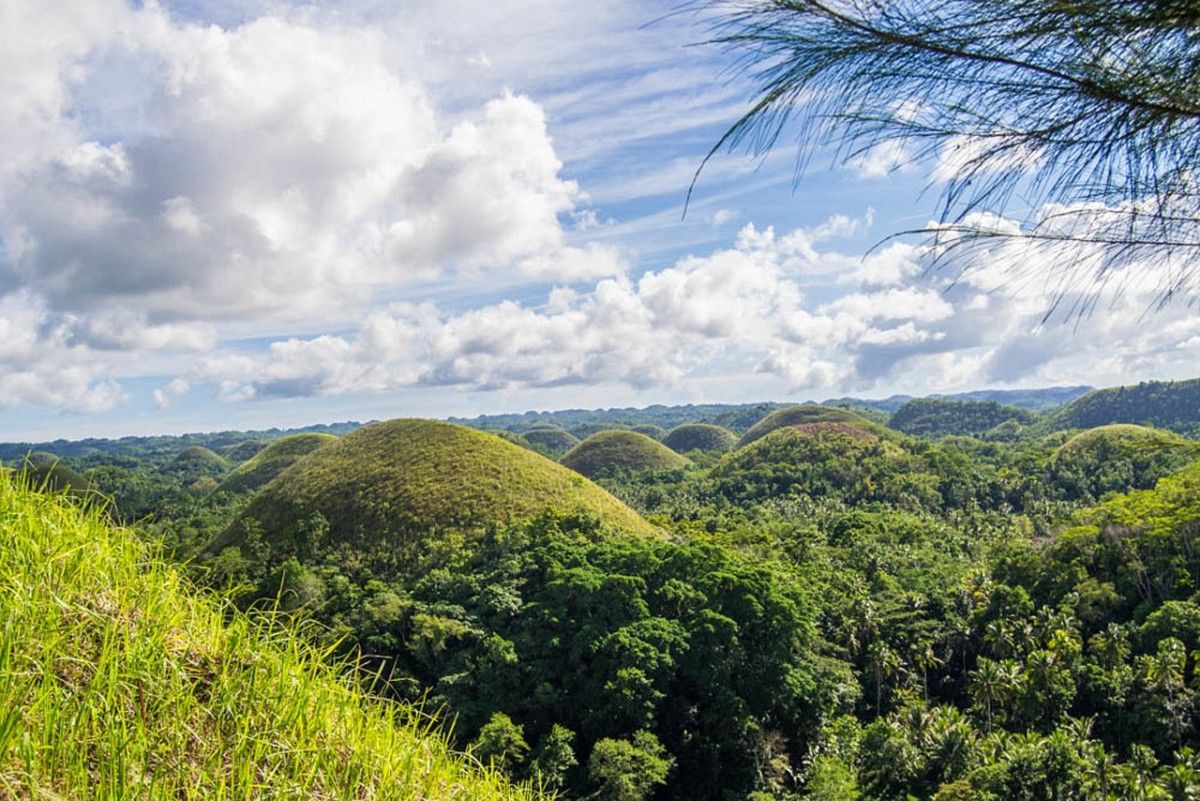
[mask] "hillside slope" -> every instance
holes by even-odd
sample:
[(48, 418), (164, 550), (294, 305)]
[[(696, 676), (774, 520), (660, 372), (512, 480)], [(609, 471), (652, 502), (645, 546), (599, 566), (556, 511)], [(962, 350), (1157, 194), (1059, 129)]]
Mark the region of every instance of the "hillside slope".
[(642, 434), (629, 430), (615, 430), (596, 433), (581, 442), (564, 455), (560, 461), (564, 465), (590, 478), (621, 473), (634, 473), (676, 470), (689, 466), (690, 461), (664, 445)]
[(63, 498), (24, 490), (10, 474), (0, 476), (0, 528), (5, 534), (0, 566), (0, 798), (216, 798), (531, 799), (535, 796), (469, 765), (406, 706), (370, 702), (344, 677), (292, 633), (274, 630), (235, 613), (229, 621), (223, 604), (192, 591), (176, 571), (155, 559), (130, 531), (108, 529), (96, 513), (81, 511)]
[[(540, 455), (491, 434), (436, 421), (400, 419), (363, 427), (294, 464), (265, 486), (210, 550), (219, 548), (259, 532), (273, 550), (291, 555), (314, 549), (371, 546), (392, 552), (403, 542), (434, 530), (478, 528), (530, 518), (548, 509), (594, 515), (612, 527), (633, 533), (650, 534), (657, 531), (631, 509), (592, 482)], [(319, 543), (310, 542), (315, 514), (329, 527)]]
[(251, 458), (234, 469), (219, 486), (220, 490), (228, 492), (246, 492), (254, 490), (268, 483), (298, 460), (324, 446), (337, 441), (337, 436), (325, 433), (304, 433), (292, 435), (275, 440)]

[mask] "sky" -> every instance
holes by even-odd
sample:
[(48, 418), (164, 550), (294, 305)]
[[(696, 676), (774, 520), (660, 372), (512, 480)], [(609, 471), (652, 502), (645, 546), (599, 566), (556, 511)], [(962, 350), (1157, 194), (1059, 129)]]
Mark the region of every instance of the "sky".
[[(1103, 288), (1088, 316), (1046, 315), (1061, 287), (1053, 258), (1012, 237), (952, 272), (934, 269), (922, 240), (890, 236), (936, 219), (941, 178), (953, 170), (954, 152), (913, 159), (902, 146), (885, 145), (847, 162), (822, 149), (798, 176), (790, 131), (768, 154), (720, 153), (701, 173), (685, 216), (687, 189), (704, 156), (754, 96), (750, 79), (730, 72), (730, 55), (706, 44), (706, 19), (651, 0), (443, 0), (316, 2), (0, 0), (0, 439), (17, 441), (271, 427), (407, 416), (441, 417), (551, 409), (909, 394), (1194, 377), (1200, 349), (1200, 316), (1185, 302), (1154, 312), (1155, 271)], [(1006, 208), (989, 222), (1020, 230)]]

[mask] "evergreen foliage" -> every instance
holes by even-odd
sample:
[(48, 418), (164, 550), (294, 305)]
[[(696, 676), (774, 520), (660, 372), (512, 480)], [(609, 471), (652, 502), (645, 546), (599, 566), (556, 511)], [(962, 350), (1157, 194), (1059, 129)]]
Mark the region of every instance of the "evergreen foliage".
[(1013, 407), (1007, 407), (992, 401), (954, 401), (930, 398), (911, 400), (896, 411), (889, 420), (888, 426), (904, 433), (916, 436), (937, 437), (952, 435), (979, 436), (1000, 425), (1011, 422), (1021, 425), (1031, 425), (1037, 418), (1033, 413)]

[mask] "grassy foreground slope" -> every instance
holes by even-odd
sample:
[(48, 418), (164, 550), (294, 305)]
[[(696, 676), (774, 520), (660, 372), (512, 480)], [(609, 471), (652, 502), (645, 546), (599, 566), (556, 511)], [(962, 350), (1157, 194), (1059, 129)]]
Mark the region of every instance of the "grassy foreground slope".
[(367, 700), (343, 675), (294, 635), (235, 614), (228, 622), (221, 602), (193, 592), (177, 572), (155, 559), (131, 532), (106, 527), (98, 513), (80, 510), (63, 497), (28, 491), (7, 473), (0, 476), (0, 677), (0, 798), (220, 798), (527, 799), (534, 797), (459, 757), (408, 707)]
[(456, 425), (427, 420), (400, 419), (363, 427), (320, 449), (290, 467), (262, 489), (243, 513), (213, 547), (239, 541), (256, 527), (275, 549), (289, 550), (299, 532), (318, 514), (329, 526), (325, 544), (346, 545), (370, 541), (393, 547), (410, 535), (450, 528), (474, 528), (520, 521), (544, 511), (583, 512), (597, 517), (612, 527), (634, 533), (650, 534), (657, 531), (634, 511), (592, 482), (544, 457), (494, 435)]

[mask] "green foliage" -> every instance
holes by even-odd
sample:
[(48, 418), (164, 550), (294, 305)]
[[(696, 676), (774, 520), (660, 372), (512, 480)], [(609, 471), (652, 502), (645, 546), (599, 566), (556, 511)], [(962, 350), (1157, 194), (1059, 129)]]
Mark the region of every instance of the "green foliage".
[[(836, 424), (847, 429), (854, 429), (868, 434), (881, 435), (885, 433), (886, 429), (862, 415), (849, 409), (810, 405), (803, 405), (781, 409), (772, 413), (755, 424), (741, 437), (737, 444), (737, 448), (742, 448), (778, 429), (800, 426), (812, 426), (818, 424)], [(822, 428), (811, 429), (816, 431)]]
[(657, 785), (664, 784), (671, 767), (671, 761), (665, 757), (665, 751), (650, 731), (637, 731), (630, 740), (603, 739), (597, 743), (588, 762), (589, 776), (598, 787), (596, 797), (602, 801), (645, 801)]
[(1073, 497), (1095, 500), (1109, 492), (1117, 492), (1128, 489), (1147, 489), (1153, 487), (1157, 481), (1200, 457), (1200, 444), (1170, 432), (1128, 424), (1112, 424), (1082, 432), (1069, 439), (1054, 452), (1049, 464), (1049, 473), (1056, 485)]
[(581, 442), (564, 455), (560, 461), (564, 465), (587, 477), (592, 478), (622, 473), (639, 473), (673, 471), (685, 468), (690, 464), (689, 460), (662, 444), (634, 431), (615, 430), (596, 433)]
[(506, 773), (512, 773), (515, 767), (524, 761), (530, 749), (524, 738), (522, 727), (515, 724), (509, 716), (501, 712), (496, 712), (482, 728), (472, 744), (471, 753), (482, 762)]
[(727, 429), (712, 424), (692, 423), (679, 426), (668, 433), (662, 441), (664, 445), (681, 454), (685, 454), (695, 451), (722, 453), (731, 449), (737, 441), (735, 435)]
[(414, 799), (533, 799), (534, 792), (511, 787), (492, 771), (479, 770), (454, 754), (429, 721), (405, 706), (369, 700), (339, 669), (292, 631), (232, 613), (220, 601), (194, 593), (175, 570), (166, 566), (129, 532), (109, 528), (96, 513), (74, 508), (64, 496), (38, 495), (0, 476), (0, 529), (5, 533), (0, 566), (0, 798), (256, 798), (269, 797)]
[(915, 436), (938, 437), (950, 435), (980, 435), (1003, 424), (1029, 425), (1037, 419), (1034, 414), (1026, 410), (1005, 406), (992, 401), (955, 401), (937, 398), (925, 398), (911, 400), (895, 412), (887, 425), (901, 432)]
[(1092, 428), (1117, 423), (1126, 423), (1153, 426), (1192, 435), (1200, 431), (1200, 379), (1172, 382), (1143, 382), (1135, 385), (1096, 390), (1062, 407), (1051, 419), (1055, 428)]
[(273, 441), (251, 458), (232, 471), (219, 486), (221, 491), (233, 493), (252, 492), (265, 485), (297, 461), (318, 449), (337, 440), (334, 435), (323, 433), (305, 433), (287, 436)]

